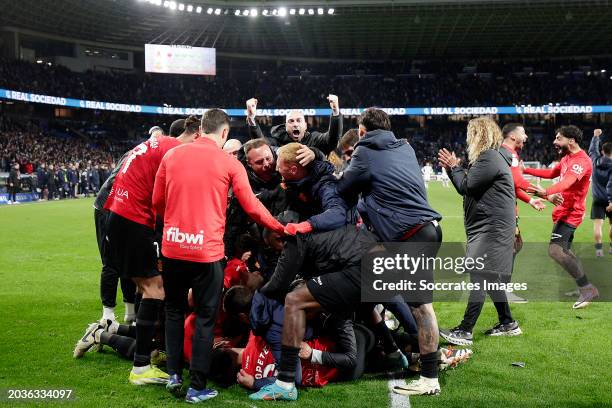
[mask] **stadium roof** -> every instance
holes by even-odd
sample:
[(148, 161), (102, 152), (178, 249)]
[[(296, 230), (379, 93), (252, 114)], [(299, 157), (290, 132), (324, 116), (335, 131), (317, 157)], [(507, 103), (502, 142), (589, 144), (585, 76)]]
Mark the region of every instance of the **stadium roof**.
[[(142, 48), (144, 43), (182, 44), (217, 48), (220, 54), (250, 54), (304, 58), (375, 60), (430, 58), (540, 57), (545, 56), (559, 57), (609, 54), (612, 41), (612, 6), (610, 1), (451, 1), (447, 0), (421, 1), (414, 0), (376, 1), (348, 0), (330, 1), (260, 1), (182, 0), (174, 2), (174, 9), (155, 5), (155, 0), (0, 0), (0, 27), (32, 30), (60, 37), (125, 46)], [(272, 16), (273, 8), (325, 8), (325, 14), (301, 15)], [(236, 9), (258, 9), (258, 17), (236, 15)], [(210, 9), (220, 9), (219, 15), (206, 13)], [(263, 17), (263, 10), (269, 10), (269, 17)], [(186, 11), (187, 5), (192, 5), (191, 13)], [(326, 13), (329, 8), (334, 8), (333, 14)], [(200, 13), (196, 13), (196, 7), (202, 7)], [(183, 12), (176, 8), (182, 3)]]

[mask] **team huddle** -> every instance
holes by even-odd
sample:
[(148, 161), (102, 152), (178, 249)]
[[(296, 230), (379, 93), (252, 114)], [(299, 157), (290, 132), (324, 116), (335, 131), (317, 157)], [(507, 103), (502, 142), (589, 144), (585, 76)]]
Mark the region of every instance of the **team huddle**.
[[(379, 243), (394, 243), (410, 253), (435, 257), (442, 242), (442, 217), (427, 200), (426, 185), (432, 174), (431, 166), (423, 173), (411, 144), (392, 133), (390, 119), (382, 109), (367, 108), (358, 119), (358, 127), (343, 134), (343, 122), (337, 95), (328, 95), (332, 114), (327, 132), (309, 131), (302, 111), (289, 111), (286, 122), (265, 135), (256, 122), (257, 99), (247, 101), (247, 123), (250, 140), (245, 143), (229, 138), (231, 120), (222, 109), (210, 109), (199, 119), (193, 116), (173, 122), (167, 136), (159, 126), (151, 129), (150, 138), (125, 154), (101, 188), (93, 207), (102, 267), (101, 281), (102, 319), (89, 325), (74, 349), (74, 358), (107, 345), (134, 362), (128, 380), (134, 385), (163, 384), (169, 392), (194, 404), (213, 398), (219, 393), (208, 386), (208, 379), (223, 388), (237, 383), (250, 391), (250, 400), (297, 400), (299, 387), (321, 387), (332, 381), (354, 381), (366, 371), (418, 372), (418, 378), (392, 390), (401, 395), (439, 395), (438, 371), (466, 361), (473, 355), (470, 349), (439, 347), (439, 337), (456, 346), (472, 345), (472, 333), (488, 292), (498, 313), (499, 323), (485, 333), (491, 336), (516, 336), (523, 332), (512, 316), (505, 291), (472, 290), (462, 322), (454, 329), (438, 329), (432, 293), (421, 293), (413, 299), (397, 295), (380, 304), (362, 300), (362, 257)], [(576, 280), (579, 296), (573, 308), (584, 308), (598, 296), (597, 289), (588, 279), (571, 247), (574, 232), (582, 221), (595, 158), (608, 166), (612, 159), (612, 146), (592, 147), (591, 157), (580, 148), (583, 133), (573, 125), (559, 128), (554, 144), (563, 158), (553, 169), (523, 169), (518, 155), (527, 138), (522, 124), (508, 124), (501, 129), (491, 118), (471, 119), (467, 129), (468, 166), (463, 167), (453, 152), (443, 149), (438, 153), (445, 183), (449, 181), (463, 197), (468, 256), (487, 255), (486, 272), (501, 282), (510, 282), (514, 260), (523, 242), (518, 227), (517, 198), (540, 212), (548, 201), (555, 206), (549, 254)], [(118, 281), (125, 301), (125, 323), (120, 325), (114, 313)], [(526, 180), (522, 174), (561, 180), (545, 189)], [(603, 214), (612, 219), (612, 185), (610, 181)], [(402, 330), (392, 330), (385, 318), (391, 312)], [(421, 270), (416, 278), (433, 280), (433, 271)], [(481, 282), (485, 276), (471, 272), (471, 282)], [(182, 379), (185, 367), (189, 372), (189, 385)]]

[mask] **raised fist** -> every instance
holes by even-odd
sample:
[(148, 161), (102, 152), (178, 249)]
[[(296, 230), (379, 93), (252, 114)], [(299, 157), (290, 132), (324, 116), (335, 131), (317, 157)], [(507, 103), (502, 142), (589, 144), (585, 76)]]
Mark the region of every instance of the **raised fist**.
[(247, 110), (247, 115), (249, 118), (253, 118), (256, 116), (256, 112), (258, 100), (254, 98), (250, 98), (252, 99), (247, 100), (246, 104)]
[(329, 102), (332, 113), (334, 116), (338, 116), (340, 112), (339, 107), (338, 95), (329, 94), (327, 98)]

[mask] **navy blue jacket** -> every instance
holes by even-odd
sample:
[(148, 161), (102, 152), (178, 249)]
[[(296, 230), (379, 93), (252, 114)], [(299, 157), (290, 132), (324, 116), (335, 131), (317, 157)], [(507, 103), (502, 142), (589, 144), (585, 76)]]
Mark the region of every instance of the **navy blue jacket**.
[[(253, 333), (265, 339), (270, 346), (271, 351), (276, 361), (280, 361), (282, 330), (284, 319), (284, 304), (276, 300), (269, 298), (257, 291), (252, 298), (252, 303), (249, 317)], [(304, 339), (309, 339), (313, 338), (313, 332), (312, 327), (307, 326), (305, 332)]]
[(351, 210), (345, 200), (338, 194), (336, 177), (334, 175), (334, 167), (330, 162), (316, 160), (308, 166), (308, 175), (299, 181), (285, 182), (287, 197), (290, 210), (294, 210), (307, 219), (315, 231), (328, 231), (336, 229), (354, 221)]
[(357, 208), (367, 226), (372, 228), (382, 241), (397, 241), (409, 230), (415, 226), (431, 220), (440, 220), (442, 216), (432, 209), (428, 202), (420, 168), (413, 148), (404, 140), (398, 140), (391, 131), (376, 130), (367, 133), (356, 145), (349, 165), (338, 182), (337, 189), (340, 194), (347, 197), (353, 197), (361, 193)]
[(612, 202), (612, 159), (609, 158), (601, 153), (600, 137), (593, 137), (590, 144), (589, 151), (589, 155), (593, 163), (592, 188), (593, 199), (603, 204), (604, 203)]

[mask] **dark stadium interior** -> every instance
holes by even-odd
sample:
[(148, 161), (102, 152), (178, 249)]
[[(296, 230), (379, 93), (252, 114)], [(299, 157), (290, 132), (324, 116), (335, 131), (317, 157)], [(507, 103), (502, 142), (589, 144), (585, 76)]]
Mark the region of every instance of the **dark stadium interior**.
[[(162, 106), (243, 108), (246, 99), (257, 96), (260, 108), (326, 108), (328, 93), (339, 95), (341, 107), (509, 106), (518, 105), (612, 105), (612, 58), (610, 54), (612, 6), (603, 1), (402, 1), (386, 2), (360, 1), (292, 2), (295, 13), (282, 18), (261, 14), (284, 5), (277, 1), (192, 1), (193, 11), (188, 13), (157, 6), (148, 1), (82, 0), (0, 1), (0, 88), (87, 100)], [(177, 115), (137, 115), (99, 110), (74, 109), (0, 100), (0, 145), (2, 172), (16, 160), (24, 170), (35, 169), (42, 160), (23, 143), (11, 142), (20, 134), (30, 137), (41, 134), (49, 152), (46, 162), (60, 164), (96, 162), (107, 167), (126, 149), (142, 140), (153, 123), (167, 128)], [(435, 156), (439, 147), (449, 144), (462, 153), (467, 115), (447, 116), (392, 116), (393, 130), (413, 144), (420, 162), (431, 161), (438, 169)], [(201, 76), (144, 73), (143, 43), (213, 47), (217, 48), (217, 76)], [(519, 119), (528, 126), (531, 140), (523, 153), (524, 159), (549, 163), (556, 158), (550, 142), (558, 125), (570, 122), (583, 125), (586, 134), (610, 119), (608, 114), (592, 115), (523, 115)], [(248, 139), (243, 118), (232, 118), (233, 138)], [(307, 118), (313, 129), (327, 126), (328, 118), (319, 116)], [(264, 129), (283, 121), (277, 117), (260, 117)], [(259, 17), (236, 16), (237, 10), (257, 8)], [(66, 68), (64, 62), (88, 60), (86, 67)], [(56, 143), (74, 145), (69, 153), (52, 145)], [(354, 117), (345, 116), (345, 130), (354, 125)], [(500, 122), (515, 120), (515, 116), (500, 116)]]
[(612, 318), (612, 0), (0, 0), (0, 311), (0, 402), (32, 406), (67, 399), (75, 406), (152, 407), (201, 402), (212, 408), (282, 406), (306, 408), (611, 407)]

